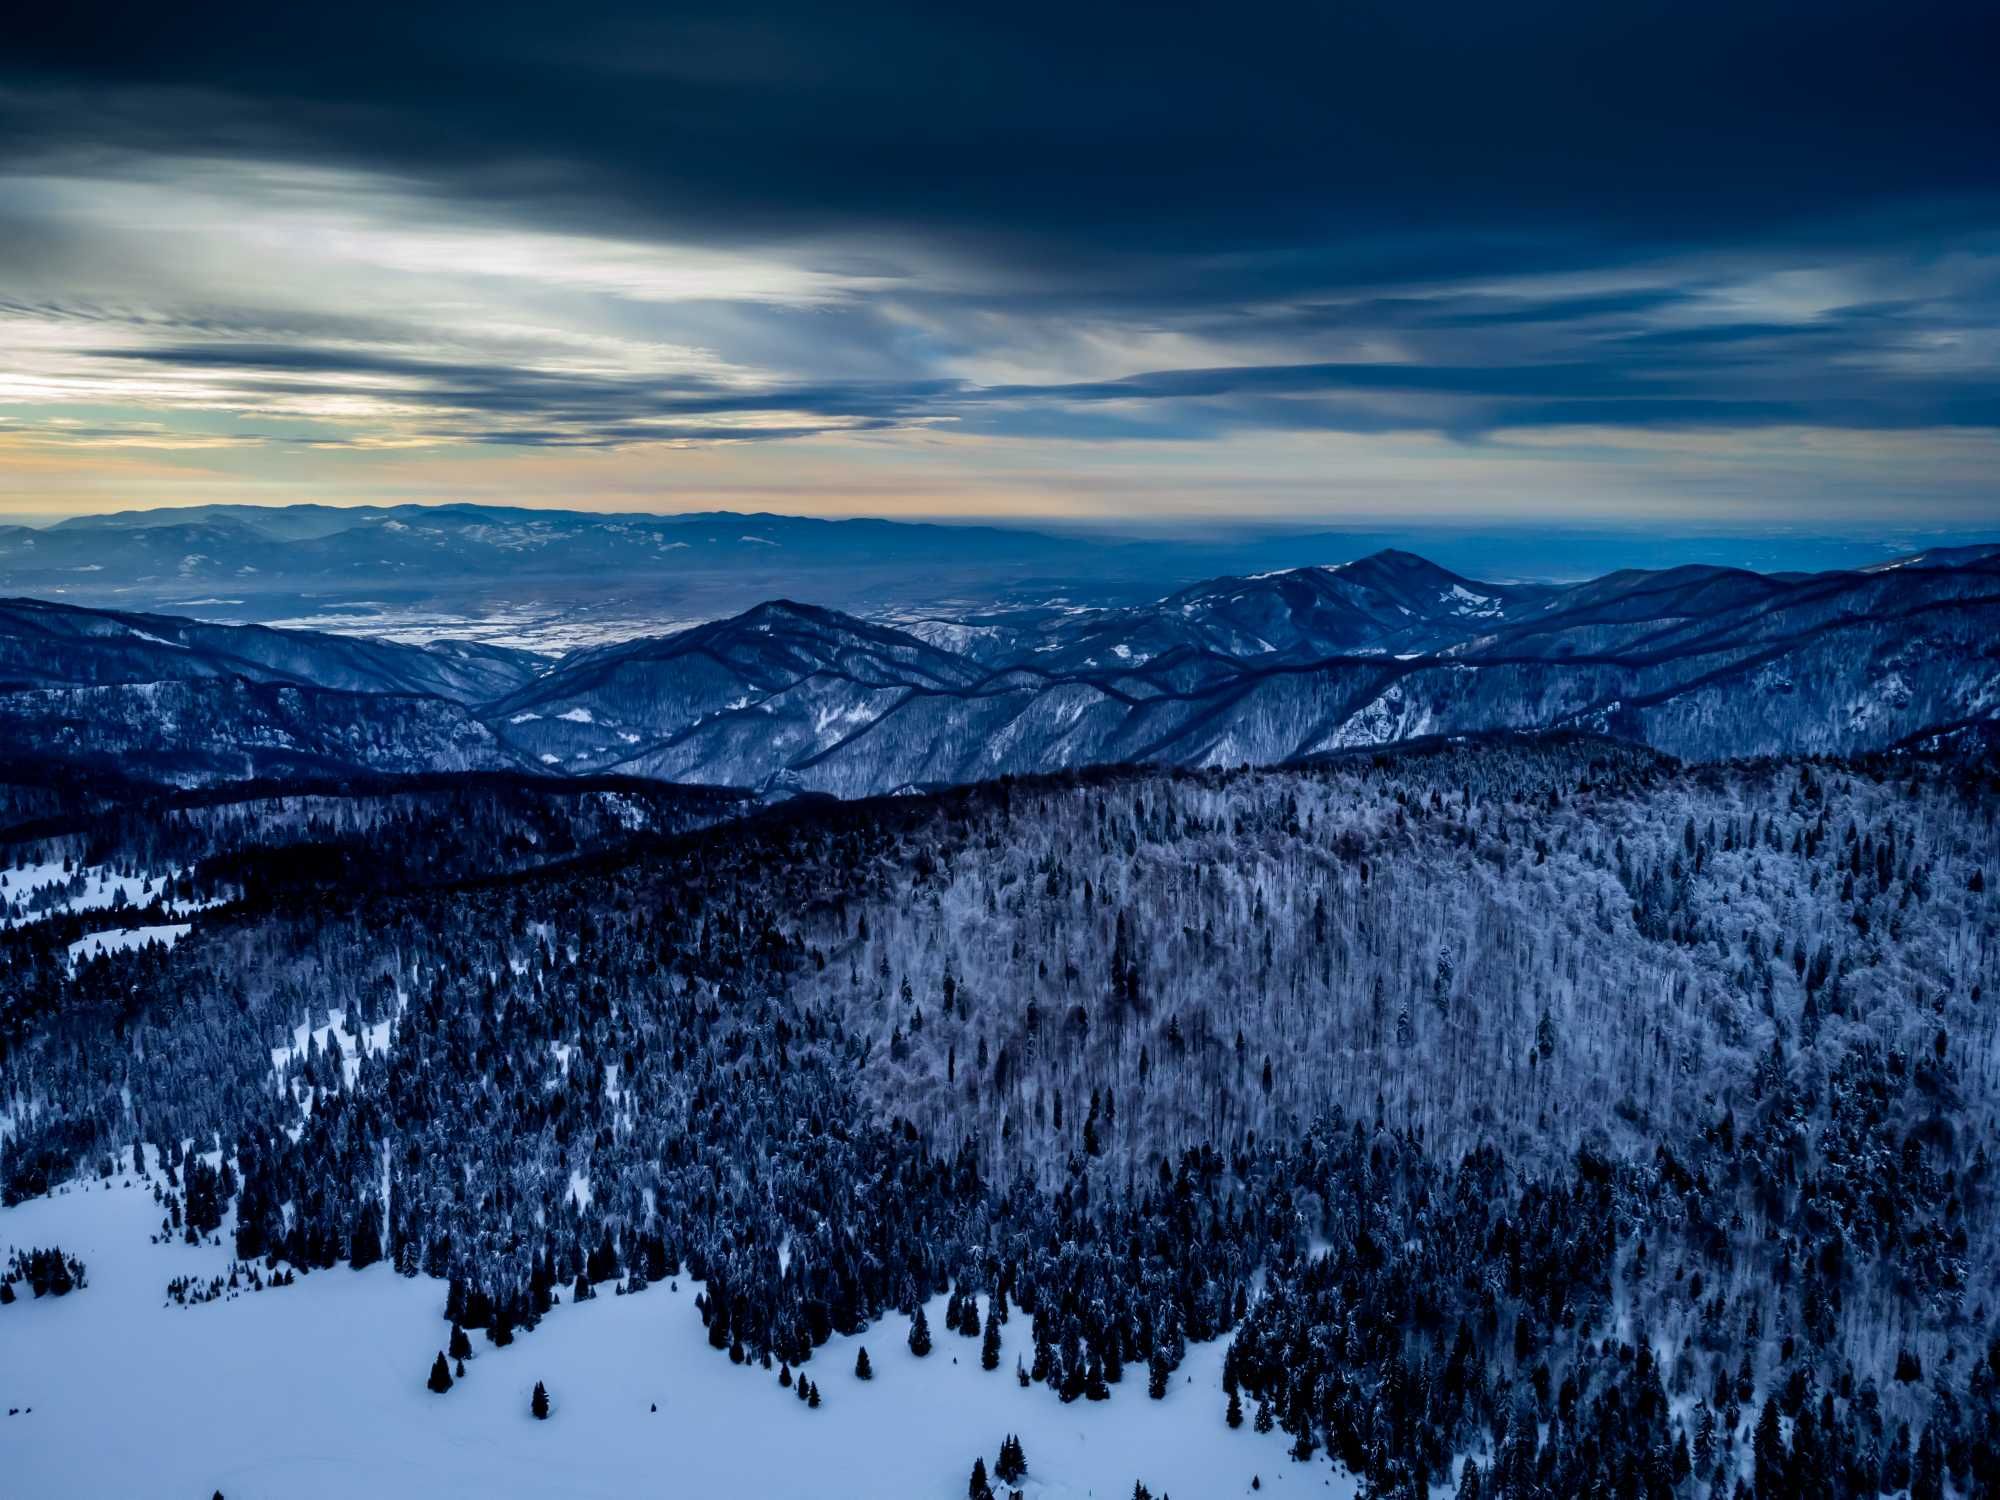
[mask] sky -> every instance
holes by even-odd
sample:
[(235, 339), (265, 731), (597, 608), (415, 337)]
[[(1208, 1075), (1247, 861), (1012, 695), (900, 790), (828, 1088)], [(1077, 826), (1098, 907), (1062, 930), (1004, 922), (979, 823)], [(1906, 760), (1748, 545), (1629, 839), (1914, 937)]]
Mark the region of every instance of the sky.
[(235, 5), (77, 4), (18, 17), (0, 54), (0, 512), (32, 516), (215, 501), (478, 501), (664, 511), (711, 508), (1160, 524), (1188, 520), (2000, 531), (2000, 19), (1984, 0), (1397, 3), (1223, 6), (975, 5)]

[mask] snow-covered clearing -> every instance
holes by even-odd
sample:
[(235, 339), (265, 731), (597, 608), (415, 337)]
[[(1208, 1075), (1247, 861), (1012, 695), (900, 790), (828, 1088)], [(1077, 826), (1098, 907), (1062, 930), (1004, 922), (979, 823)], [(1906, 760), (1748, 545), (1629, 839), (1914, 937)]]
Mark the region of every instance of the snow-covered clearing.
[[(1221, 1342), (1191, 1347), (1163, 1402), (1147, 1399), (1143, 1367), (1133, 1367), (1108, 1403), (1063, 1405), (1045, 1387), (1019, 1388), (1011, 1371), (1028, 1344), (1026, 1317), (1009, 1322), (999, 1371), (979, 1369), (979, 1342), (944, 1330), (942, 1298), (929, 1308), (936, 1349), (923, 1361), (907, 1352), (907, 1320), (893, 1315), (857, 1338), (834, 1338), (804, 1369), (824, 1395), (812, 1411), (755, 1365), (736, 1366), (707, 1346), (689, 1281), (563, 1307), (504, 1350), (476, 1336), (467, 1376), (441, 1397), (423, 1383), (447, 1335), (441, 1282), (397, 1276), (388, 1265), (311, 1273), (293, 1284), (190, 1307), (163, 1305), (169, 1279), (227, 1273), (229, 1224), (220, 1247), (148, 1243), (161, 1215), (149, 1192), (121, 1176), (0, 1211), (0, 1247), (58, 1245), (87, 1262), (86, 1290), (0, 1308), (0, 1407), (21, 1410), (0, 1420), (0, 1492), (25, 1497), (227, 1496), (229, 1500), (556, 1495), (624, 1500), (635, 1494), (873, 1500), (963, 1497), (975, 1454), (992, 1466), (1002, 1436), (1019, 1433), (1031, 1468), (1023, 1490), (1034, 1500), (1126, 1500), (1137, 1478), (1182, 1500), (1247, 1495), (1254, 1474), (1267, 1495), (1350, 1497), (1354, 1485), (1322, 1457), (1302, 1466), (1287, 1457), (1284, 1435), (1229, 1430), (1222, 1421)], [(528, 1416), (535, 1381), (547, 1383), (555, 1413), (545, 1424)], [(876, 1378), (855, 1379), (855, 1344), (867, 1345)]]
[[(31, 921), (54, 913), (93, 910), (115, 906), (121, 896), (128, 905), (142, 906), (154, 899), (178, 873), (122, 875), (105, 866), (85, 866), (66, 869), (60, 861), (0, 869), (0, 907), (17, 904), (24, 908), (22, 920)], [(194, 910), (211, 902), (173, 904), (178, 911)]]
[(189, 922), (111, 930), (90, 934), (70, 944), (67, 951), (72, 966), (87, 962), (101, 954), (142, 948), (156, 941), (170, 948), (191, 930)]

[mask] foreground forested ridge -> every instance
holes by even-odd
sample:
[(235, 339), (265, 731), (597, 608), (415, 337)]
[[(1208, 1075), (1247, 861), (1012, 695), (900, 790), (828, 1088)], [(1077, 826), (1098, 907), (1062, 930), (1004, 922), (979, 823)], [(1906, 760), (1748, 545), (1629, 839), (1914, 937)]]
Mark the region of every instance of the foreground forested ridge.
[[(1596, 741), (1444, 748), (1294, 771), (1029, 782), (859, 806), (797, 807), (678, 839), (644, 857), (478, 882), (217, 908), (171, 951), (113, 955), (43, 986), (0, 1061), (10, 1191), (162, 1145), (204, 1230), (233, 1231), (239, 1254), (309, 1269), (379, 1258), (449, 1279), (439, 1312), (506, 1340), (595, 1284), (700, 1277), (715, 1348), (796, 1368), (825, 1337), (950, 1288), (967, 1357), (995, 1344), (993, 1379), (1047, 1380), (1052, 1398), (1145, 1400), (1195, 1339), (1233, 1337), (1213, 1419), (1282, 1425), (1302, 1458), (1328, 1450), (1384, 1494), (1431, 1482), (1502, 1494), (1641, 1493), (1994, 1493), (2000, 1436), (1993, 1215), (1995, 786), (1990, 775), (1918, 764), (1761, 764), (1694, 771)], [(186, 1144), (225, 1152), (241, 1191), (230, 1216)], [(387, 822), (372, 834), (385, 867), (409, 857)], [(7, 935), (9, 965), (38, 963), (31, 930)]]

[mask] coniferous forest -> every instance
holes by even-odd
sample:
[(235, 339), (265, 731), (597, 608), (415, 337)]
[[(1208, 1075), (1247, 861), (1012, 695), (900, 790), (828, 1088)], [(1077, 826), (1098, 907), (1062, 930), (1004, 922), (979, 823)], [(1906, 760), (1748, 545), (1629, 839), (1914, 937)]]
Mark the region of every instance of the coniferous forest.
[(1264, 6), (785, 0), (136, 5), (11, 8), (0, 31), (0, 1500), (2000, 1500), (2000, 4), (1993, 0), (1279, 0)]
[[(712, 1360), (763, 1367), (808, 1405), (819, 1396), (815, 1350), (943, 1296), (945, 1316), (873, 1342), (964, 1361), (1058, 1403), (1161, 1399), (1194, 1345), (1223, 1340), (1222, 1381), (1201, 1398), (1216, 1429), (1282, 1433), (1295, 1462), (1336, 1464), (1370, 1496), (1989, 1496), (2000, 1494), (2000, 1277), (1991, 1158), (2000, 1085), (1998, 789), (1991, 769), (1908, 757), (1683, 765), (1631, 745), (1562, 736), (1417, 745), (1281, 770), (1086, 773), (860, 803), (804, 798), (760, 807), (668, 789), (487, 783), (329, 788), (81, 807), (16, 829), (12, 866), (110, 872), (138, 883), (114, 911), (136, 932), (178, 919), (186, 934), (73, 957), (81, 914), (22, 912), (0, 935), (0, 1188), (9, 1202), (155, 1164), (162, 1234), (231, 1248), (230, 1290), (376, 1262), (435, 1286), (437, 1361), (408, 1374), (446, 1400), (469, 1355), (526, 1339), (583, 1300), (693, 1280)], [(90, 1296), (80, 1262), (26, 1246), (8, 1284)], [(561, 1390), (543, 1390), (531, 1415), (562, 1424)]]

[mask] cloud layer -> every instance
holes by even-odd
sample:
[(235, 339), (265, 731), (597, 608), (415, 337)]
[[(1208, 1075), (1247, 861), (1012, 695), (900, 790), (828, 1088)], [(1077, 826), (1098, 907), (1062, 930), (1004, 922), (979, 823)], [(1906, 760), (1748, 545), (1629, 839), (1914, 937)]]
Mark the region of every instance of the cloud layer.
[(0, 501), (58, 507), (125, 473), (139, 501), (220, 489), (360, 498), (409, 493), (413, 462), (442, 483), (478, 451), (656, 453), (669, 499), (684, 478), (756, 489), (761, 473), (811, 501), (780, 448), (814, 452), (830, 504), (932, 485), (939, 509), (1019, 506), (1003, 475), (1066, 462), (1071, 479), (1042, 495), (1067, 509), (1110, 467), (1126, 513), (1139, 475), (1236, 464), (1169, 508), (1327, 512), (1363, 473), (1417, 505), (1523, 509), (1524, 452), (1547, 509), (1656, 505), (1676, 491), (1713, 514), (1790, 521), (1814, 478), (1852, 507), (1857, 472), (1878, 489), (1882, 513), (1980, 524), (2000, 502), (1980, 477), (2000, 454), (2000, 109), (1987, 74), (2000, 31), (1990, 6), (1918, 5), (1290, 6), (1249, 11), (1056, 7), (567, 7), (559, 29), (541, 8), (51, 9), (0, 61)]

